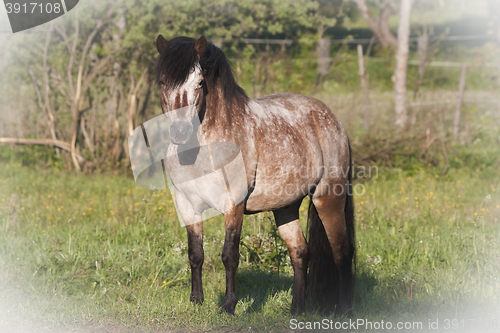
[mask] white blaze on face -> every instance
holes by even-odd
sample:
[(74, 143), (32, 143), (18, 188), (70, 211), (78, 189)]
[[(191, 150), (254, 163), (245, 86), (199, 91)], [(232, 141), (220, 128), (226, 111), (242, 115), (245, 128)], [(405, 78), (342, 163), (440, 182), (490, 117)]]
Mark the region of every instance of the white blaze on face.
[(193, 123), (197, 110), (196, 106), (199, 102), (198, 100), (201, 94), (200, 85), (203, 79), (202, 70), (200, 65), (197, 62), (190, 72), (185, 82), (174, 89), (168, 89), (162, 85), (162, 107), (164, 112), (170, 119), (170, 137), (173, 144), (183, 144), (187, 142), (193, 133)]
[(162, 99), (166, 102), (167, 106), (167, 112), (186, 106), (195, 104), (198, 94), (201, 81), (202, 83), (203, 77), (201, 67), (198, 62), (192, 70), (191, 70), (189, 75), (185, 82), (172, 90), (168, 89), (162, 88)]

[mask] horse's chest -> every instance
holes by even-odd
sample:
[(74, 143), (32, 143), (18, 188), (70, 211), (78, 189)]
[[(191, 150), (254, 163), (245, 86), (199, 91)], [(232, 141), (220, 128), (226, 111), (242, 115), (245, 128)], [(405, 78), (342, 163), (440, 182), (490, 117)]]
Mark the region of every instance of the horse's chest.
[(194, 210), (199, 213), (210, 207), (219, 211), (224, 212), (245, 199), (248, 189), (242, 156), (239, 149), (234, 143), (213, 143), (178, 153), (167, 155), (167, 168), (170, 178), (176, 189), (182, 193), (191, 204)]

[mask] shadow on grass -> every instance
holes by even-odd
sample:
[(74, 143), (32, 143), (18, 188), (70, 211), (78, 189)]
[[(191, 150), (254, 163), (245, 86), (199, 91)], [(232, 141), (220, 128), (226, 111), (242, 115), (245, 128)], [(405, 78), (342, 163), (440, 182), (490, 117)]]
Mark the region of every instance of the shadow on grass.
[[(239, 300), (248, 299), (252, 300), (251, 304), (248, 308), (247, 313), (259, 312), (267, 302), (273, 299), (279, 293), (290, 290), (293, 286), (293, 276), (282, 273), (278, 276), (278, 273), (268, 271), (248, 268), (238, 270), (236, 281), (236, 291)], [(376, 279), (374, 275), (367, 272), (358, 272), (356, 276), (354, 300), (354, 305), (358, 304), (375, 303), (379, 306), (385, 303), (390, 304), (389, 299), (379, 299), (375, 296), (374, 288), (381, 282)], [(221, 307), (223, 306), (225, 293), (221, 291), (218, 296), (217, 304)], [(310, 312), (314, 307), (308, 301), (306, 307)]]
[(375, 275), (369, 272), (362, 271), (358, 271), (355, 276), (355, 286), (354, 291), (355, 289), (354, 297), (355, 299), (364, 297), (362, 295), (371, 295), (375, 287), (380, 281), (375, 278)]
[[(293, 276), (289, 276), (284, 273), (277, 274), (262, 270), (254, 270), (247, 268), (239, 269), (236, 276), (236, 289), (238, 300), (248, 299), (252, 300), (252, 303), (246, 312), (250, 313), (260, 311), (267, 301), (273, 299), (278, 293), (289, 290), (293, 284)], [(224, 292), (219, 293), (217, 304), (222, 307), (224, 300)]]

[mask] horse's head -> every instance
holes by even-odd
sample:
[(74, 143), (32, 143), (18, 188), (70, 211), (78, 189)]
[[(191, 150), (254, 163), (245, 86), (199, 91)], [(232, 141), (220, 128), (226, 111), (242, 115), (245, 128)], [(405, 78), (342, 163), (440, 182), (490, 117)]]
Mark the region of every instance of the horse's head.
[(197, 40), (185, 37), (178, 37), (168, 41), (159, 35), (156, 42), (157, 48), (160, 54), (157, 65), (157, 78), (160, 89), (161, 106), (163, 111), (170, 119), (170, 138), (172, 143), (177, 144), (184, 144), (189, 140), (193, 133), (193, 119), (197, 117), (203, 105), (206, 88), (204, 81), (203, 71), (200, 65), (200, 58), (205, 54), (207, 47), (207, 39), (203, 36)]

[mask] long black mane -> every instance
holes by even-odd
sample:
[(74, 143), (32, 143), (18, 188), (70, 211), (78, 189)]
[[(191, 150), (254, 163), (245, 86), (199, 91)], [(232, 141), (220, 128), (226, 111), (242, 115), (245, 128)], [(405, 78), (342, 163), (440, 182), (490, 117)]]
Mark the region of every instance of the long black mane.
[[(169, 88), (175, 88), (184, 83), (187, 79), (191, 71), (195, 66), (198, 60), (198, 55), (195, 49), (196, 40), (188, 37), (177, 37), (168, 41), (165, 49), (160, 55), (156, 64), (157, 82), (162, 82)], [(207, 86), (209, 95), (211, 89), (215, 88), (217, 84), (221, 87), (225, 100), (231, 104), (245, 105), (249, 99), (244, 91), (235, 81), (230, 63), (221, 49), (212, 44), (208, 44), (206, 52), (199, 60)]]

